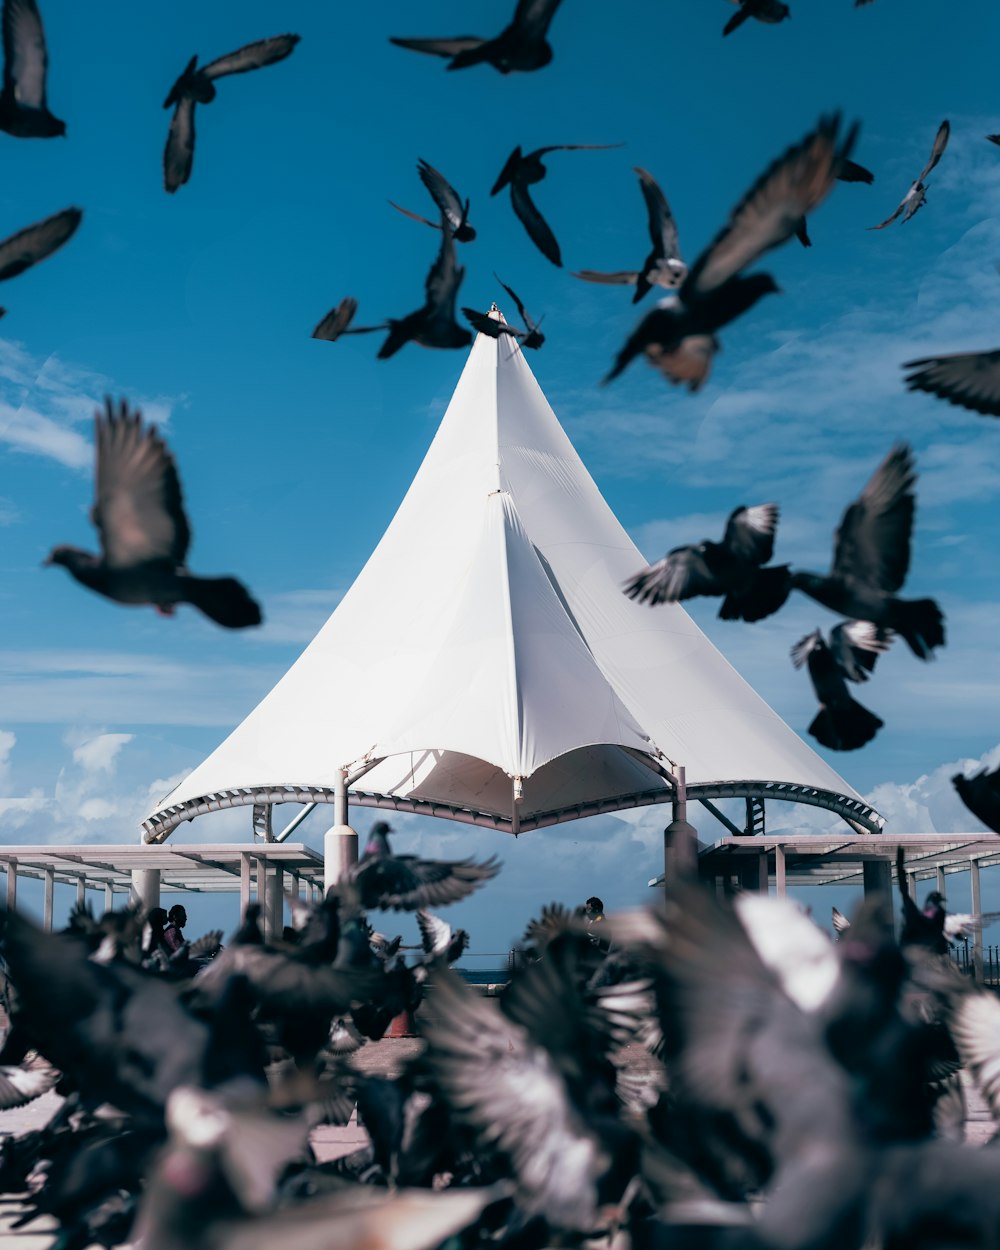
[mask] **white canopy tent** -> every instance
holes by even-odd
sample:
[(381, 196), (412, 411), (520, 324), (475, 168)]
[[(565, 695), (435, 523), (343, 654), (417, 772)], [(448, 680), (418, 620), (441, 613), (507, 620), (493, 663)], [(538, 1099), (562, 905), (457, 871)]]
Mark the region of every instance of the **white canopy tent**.
[(426, 458), (379, 545), (329, 620), (280, 682), (208, 758), (157, 804), (142, 825), (146, 842), (162, 842), (179, 823), (218, 809), (253, 804), (255, 830), (269, 838), (271, 805), (339, 801), (373, 807), (427, 813), (516, 833), (587, 815), (676, 799), (679, 767), (690, 798), (770, 797), (819, 805), (844, 816), (858, 831), (880, 832), (881, 819), (745, 682), (677, 604), (650, 609), (622, 595), (622, 582), (645, 563), (580, 461), (512, 337), (479, 335)]

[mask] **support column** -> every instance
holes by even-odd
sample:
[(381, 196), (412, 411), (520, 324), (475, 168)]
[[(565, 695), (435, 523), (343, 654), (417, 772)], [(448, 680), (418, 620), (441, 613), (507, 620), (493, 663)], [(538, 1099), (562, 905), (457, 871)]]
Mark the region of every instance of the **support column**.
[[(971, 906), (973, 915), (977, 917), (982, 915), (980, 869), (978, 860), (972, 859), (970, 863)], [(974, 929), (973, 940), (973, 955), (975, 979), (982, 984), (983, 977), (983, 938), (981, 925), (977, 924)]]
[(936, 889), (941, 895), (946, 895), (946, 882), (945, 871), (943, 867), (939, 866), (936, 869)]
[(893, 932), (892, 881), (892, 865), (889, 859), (866, 859), (863, 863), (863, 886), (865, 898), (880, 897), (883, 903), (886, 926), (889, 932)]
[(664, 831), (664, 866), (665, 890), (681, 880), (693, 881), (697, 878), (698, 858), (697, 831), (687, 820), (686, 782), (684, 766), (676, 766), (674, 770), (675, 776), (675, 792), (673, 802), (673, 819)]
[(786, 871), (785, 852), (784, 847), (780, 845), (776, 845), (775, 850), (775, 892), (778, 897), (785, 897), (786, 893)]
[(17, 882), (18, 878), (17, 869), (17, 863), (16, 859), (8, 859), (6, 866), (7, 879), (6, 884), (6, 906), (8, 911), (12, 912), (16, 911)]
[(54, 885), (55, 881), (54, 868), (44, 868), (43, 873), (43, 929), (47, 932), (51, 932), (53, 927)]
[(252, 870), (251, 857), (249, 853), (241, 852), (240, 857), (240, 918), (242, 922), (246, 915), (247, 908), (251, 900)]
[(258, 862), (259, 868), (258, 888), (263, 906), (264, 932), (266, 938), (281, 937), (284, 915), (283, 870), (279, 863), (267, 863), (262, 858)]
[(160, 906), (160, 896), (161, 874), (160, 869), (132, 869), (131, 874), (130, 902), (139, 903), (146, 913), (155, 908)]
[(114, 890), (111, 881), (106, 881), (104, 888), (104, 905), (105, 911), (111, 911), (114, 907)]
[(86, 878), (83, 876), (78, 876), (76, 886), (76, 901), (78, 905), (82, 907), (86, 900)]
[(759, 853), (758, 888), (761, 893), (765, 895), (769, 895), (769, 879), (768, 852), (765, 850)]
[(345, 875), (351, 867), (358, 862), (358, 835), (348, 823), (347, 769), (339, 769), (334, 792), (334, 823), (324, 836), (324, 889), (327, 890)]

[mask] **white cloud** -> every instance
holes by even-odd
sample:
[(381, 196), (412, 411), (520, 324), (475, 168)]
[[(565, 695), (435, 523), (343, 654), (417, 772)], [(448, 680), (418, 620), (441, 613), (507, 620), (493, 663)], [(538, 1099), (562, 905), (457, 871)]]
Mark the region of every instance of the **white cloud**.
[(0, 784), (5, 778), (10, 766), (11, 753), (16, 743), (16, 736), (13, 731), (0, 730)]
[(22, 520), (20, 511), (10, 498), (0, 497), (0, 526), (6, 526), (19, 523)]
[(133, 740), (134, 735), (129, 733), (102, 733), (84, 741), (73, 749), (73, 760), (86, 772), (102, 772), (110, 775), (114, 770), (114, 763), (122, 747)]

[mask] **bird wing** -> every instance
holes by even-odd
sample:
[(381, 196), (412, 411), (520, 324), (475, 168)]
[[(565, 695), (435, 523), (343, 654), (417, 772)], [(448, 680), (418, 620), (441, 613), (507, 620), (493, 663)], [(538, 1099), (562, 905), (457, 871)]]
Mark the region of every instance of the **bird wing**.
[(364, 908), (404, 910), (442, 906), (462, 899), (499, 872), (500, 865), (493, 856), (479, 865), (470, 859), (458, 862), (422, 860), (412, 856), (377, 856), (361, 860), (353, 874)]
[(836, 907), (832, 907), (831, 921), (835, 932), (840, 935), (847, 931), (851, 926), (850, 920)]
[(301, 38), (294, 34), (285, 34), (250, 43), (203, 66), (199, 73), (210, 80), (234, 74), (243, 73), (275, 63), (288, 57)]
[(494, 273), (494, 276), (516, 305), (520, 317), (526, 329), (529, 333), (537, 327), (528, 315), (522, 302), (513, 289), (505, 283)]
[(456, 295), (463, 279), (465, 270), (457, 265), (455, 244), (451, 231), (445, 228), (445, 218), (442, 213), (442, 239), (438, 254), (428, 273), (425, 283), (425, 289), (428, 308), (435, 310), (448, 311), (448, 315), (453, 319)]
[(55, 1086), (60, 1076), (58, 1070), (47, 1065), (40, 1067), (25, 1068), (18, 1066), (1, 1065), (0, 1070), (0, 1110), (6, 1110), (22, 1106), (34, 1100)]
[(807, 663), (809, 655), (817, 648), (821, 648), (824, 644), (820, 630), (815, 630), (801, 639), (791, 648), (790, 653), (793, 665), (797, 670)]
[(543, 36), (548, 28), (561, 0), (518, 0), (511, 25), (524, 35)]
[(628, 597), (653, 605), (704, 595), (717, 595), (723, 591), (709, 569), (699, 548), (689, 546), (674, 549), (659, 561), (643, 569), (624, 584), (623, 591)]
[(951, 403), (985, 415), (1000, 416), (1000, 350), (973, 353), (963, 353), (914, 360), (906, 363), (903, 368), (914, 371), (904, 379), (909, 390), (921, 390), (945, 399)]
[(830, 648), (843, 675), (848, 680), (860, 683), (868, 680), (868, 675), (874, 668), (878, 656), (888, 650), (894, 637), (893, 632), (880, 628), (870, 621), (853, 620), (840, 623), (830, 631)]
[(885, 228), (894, 222), (904, 210), (910, 198), (909, 191), (891, 215), (879, 224), (868, 228), (870, 230), (880, 230)]
[(779, 506), (773, 502), (749, 507), (743, 506), (734, 510), (728, 517), (723, 543), (732, 554), (742, 561), (758, 565), (766, 564), (773, 556), (774, 538), (779, 516)]
[(195, 140), (195, 128), (194, 119), (195, 101), (191, 96), (182, 95), (178, 100), (171, 120), (164, 152), (164, 182), (166, 191), (172, 193), (189, 180), (192, 171)]
[(640, 276), (637, 271), (629, 271), (603, 272), (587, 270), (573, 272), (571, 275), (580, 279), (591, 282), (609, 285), (634, 285)]
[(416, 917), (421, 937), (422, 946), (427, 955), (440, 955), (446, 951), (451, 940), (452, 932), (450, 925), (426, 909), (417, 909)]
[(11, 93), (19, 106), (34, 109), (44, 109), (46, 105), (46, 77), (48, 58), (40, 14), (35, 0), (3, 0), (2, 33), (4, 57), (4, 93)]
[(498, 339), (502, 333), (512, 337), (524, 337), (524, 332), (505, 323), (500, 322), (477, 310), (463, 306), (462, 311), (473, 327), (477, 331)]
[(430, 220), (416, 213), (406, 209), (392, 201), (388, 201), (392, 207), (402, 214), (407, 216), (412, 219), (422, 223), (434, 229), (440, 229), (440, 224)]
[(825, 118), (804, 140), (790, 148), (762, 174), (731, 213), (727, 223), (695, 263), (682, 288), (682, 296), (704, 294), (715, 289), (767, 252), (790, 239), (796, 232), (799, 222), (825, 199), (834, 185), (839, 164), (849, 153), (856, 131), (853, 127), (838, 149), (839, 116)]
[(461, 53), (476, 50), (488, 41), (477, 36), (459, 36), (451, 38), (410, 38), (390, 37), (390, 42), (394, 45), (421, 52), (446, 58), (451, 58)]
[(1000, 1003), (994, 995), (980, 990), (954, 996), (950, 1004), (948, 1023), (955, 1046), (963, 1063), (969, 1070), (977, 1086), (988, 1104), (994, 1119), (1000, 1122), (1000, 1021)]
[(897, 444), (877, 468), (858, 499), (846, 510), (836, 535), (833, 565), (835, 574), (852, 578), (891, 594), (897, 592), (903, 585), (909, 567), (911, 534), (915, 507), (913, 488), (916, 478), (912, 454), (907, 444)]
[(494, 1001), (474, 995), (453, 972), (443, 969), (435, 975), (433, 993), (434, 1011), (421, 1028), (429, 1044), (424, 1058), (454, 1118), (472, 1129), (482, 1144), (508, 1157), (518, 1185), (518, 1204), (527, 1214), (544, 1213), (555, 1225), (572, 1229), (590, 1229), (594, 1223), (596, 1202), (595, 1179), (607, 1164), (598, 1142), (587, 1133), (568, 1095), (565, 1083), (547, 1050), (533, 1042), (525, 1029), (505, 1019)]
[(837, 177), (840, 181), (870, 185), (874, 183), (874, 175), (871, 171), (857, 163), (848, 159), (842, 159), (837, 172)]
[(358, 303), (353, 297), (345, 297), (339, 304), (326, 315), (316, 327), (312, 334), (313, 338), (329, 341), (335, 341), (348, 329), (357, 311)]
[(937, 165), (947, 145), (950, 135), (950, 124), (948, 120), (944, 120), (940, 125), (934, 140), (930, 156), (917, 181), (922, 182)]
[(532, 157), (539, 158), (551, 152), (571, 150), (608, 150), (624, 147), (624, 142), (614, 144), (567, 144), (551, 145), (539, 148), (530, 153), (528, 159)]
[(419, 176), (440, 210), (454, 231), (460, 227), (465, 218), (462, 201), (455, 190), (443, 175), (422, 158), (418, 164)]
[(140, 413), (131, 412), (123, 399), (117, 413), (109, 398), (104, 413), (98, 412), (95, 423), (96, 461), (96, 496), (90, 517), (100, 534), (105, 560), (110, 567), (128, 566), (151, 560), (166, 560), (176, 566), (183, 566), (190, 541), (190, 531), (183, 507), (181, 487), (173, 457), (153, 426), (143, 428)]
[(511, 183), (511, 199), (514, 210), (524, 226), (529, 236), (545, 257), (558, 267), (562, 264), (559, 245), (551, 229), (534, 204), (527, 186), (518, 180)]
[(659, 257), (681, 259), (676, 222), (665, 196), (657, 182), (647, 170), (636, 166), (634, 170), (639, 177), (641, 190), (647, 207), (649, 232), (655, 253)]
[(1000, 769), (990, 771), (983, 769), (969, 778), (960, 773), (955, 775), (952, 779), (953, 784), (962, 801), (971, 813), (984, 824), (995, 832), (1000, 833)]
[(81, 209), (69, 208), (22, 230), (0, 243), (0, 280), (10, 278), (24, 271), (56, 250), (70, 238), (76, 230), (82, 218)]

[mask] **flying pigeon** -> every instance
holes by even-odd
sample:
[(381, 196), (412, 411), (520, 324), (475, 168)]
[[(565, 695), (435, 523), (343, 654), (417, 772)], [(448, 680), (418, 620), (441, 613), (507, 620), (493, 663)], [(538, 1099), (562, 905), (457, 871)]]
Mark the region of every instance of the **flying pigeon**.
[(195, 137), (194, 115), (196, 103), (207, 104), (216, 97), (215, 80), (225, 76), (246, 72), (272, 64), (288, 57), (300, 39), (299, 35), (285, 34), (254, 42), (197, 69), (197, 56), (192, 57), (182, 74), (173, 85), (164, 103), (164, 108), (175, 106), (164, 154), (164, 179), (167, 192), (172, 193), (189, 180), (192, 171)]
[(623, 271), (607, 273), (584, 269), (571, 275), (587, 281), (605, 284), (635, 285), (636, 289), (632, 303), (638, 303), (653, 285), (673, 290), (681, 285), (688, 271), (681, 257), (676, 223), (664, 193), (650, 173), (641, 167), (635, 167), (648, 215), (648, 227), (652, 248), (640, 271)]
[(752, 17), (765, 24), (777, 24), (791, 16), (789, 6), (780, 0), (729, 0), (739, 6), (739, 11), (730, 18), (723, 30), (723, 36), (727, 36)]
[(546, 177), (547, 171), (541, 159), (550, 152), (570, 150), (605, 150), (623, 145), (617, 144), (564, 144), (542, 147), (524, 155), (519, 145), (513, 150), (490, 192), (491, 196), (497, 195), (505, 186), (510, 185), (512, 206), (531, 239), (547, 259), (557, 266), (562, 265), (559, 245), (551, 229), (534, 204), (528, 188)]
[(772, 556), (779, 511), (777, 504), (768, 503), (750, 507), (742, 506), (730, 513), (722, 543), (705, 540), (698, 544), (675, 548), (659, 561), (646, 567), (626, 582), (622, 590), (629, 597), (651, 605), (702, 596), (724, 596), (719, 615), (721, 619), (759, 620), (775, 611), (787, 595), (788, 566), (763, 569)]
[(857, 500), (847, 508), (836, 533), (832, 571), (826, 576), (803, 571), (792, 571), (789, 587), (799, 589), (831, 610), (900, 634), (917, 657), (929, 660), (935, 648), (945, 644), (942, 612), (932, 598), (907, 601), (894, 597), (905, 581), (910, 562), (910, 543), (915, 507), (914, 485), (917, 477), (910, 447), (898, 443), (882, 461)]
[(0, 91), (0, 129), (19, 138), (47, 138), (65, 135), (66, 125), (49, 111), (46, 99), (46, 82), (48, 58), (41, 17), (35, 0), (3, 0), (2, 33), (4, 57), (3, 87)]
[[(69, 208), (21, 230), (0, 243), (0, 280), (15, 277), (54, 252), (72, 237), (82, 218), (82, 211), (76, 208)], [(0, 309), (0, 317), (5, 310)]]
[(153, 426), (143, 427), (141, 415), (122, 400), (117, 412), (110, 398), (96, 416), (96, 496), (90, 516), (100, 535), (101, 554), (97, 556), (72, 546), (56, 546), (45, 563), (63, 565), (78, 582), (116, 602), (133, 605), (153, 605), (162, 616), (173, 615), (177, 603), (190, 602), (217, 623), (231, 629), (261, 624), (261, 610), (242, 584), (232, 577), (208, 578), (193, 576), (184, 565), (191, 535), (182, 500), (181, 488), (173, 457)]
[(335, 341), (345, 334), (362, 334), (389, 329), (387, 323), (364, 327), (354, 327), (352, 323), (359, 303), (352, 297), (345, 297), (338, 305), (327, 314), (316, 326), (311, 337), (326, 341)]
[[(836, 176), (838, 181), (871, 185), (874, 181), (874, 174), (867, 168), (845, 157), (840, 163)], [(797, 223), (796, 236), (801, 244), (805, 247), (812, 247), (805, 216)]]
[(913, 360), (905, 363), (903, 367), (912, 371), (905, 379), (908, 389), (925, 391), (944, 399), (950, 403), (984, 415), (1000, 416), (1000, 349), (973, 353), (961, 353)]
[(950, 123), (945, 119), (940, 125), (936, 134), (929, 159), (917, 180), (912, 183), (906, 194), (895, 210), (887, 219), (875, 226), (868, 228), (872, 230), (880, 230), (891, 224), (902, 214), (904, 222), (908, 220), (922, 207), (926, 199), (926, 188), (923, 181), (938, 163), (947, 145), (950, 134)]
[(1000, 833), (1000, 768), (990, 771), (983, 769), (969, 777), (959, 773), (953, 776), (952, 783), (963, 803), (974, 816), (994, 832)]
[[(467, 223), (470, 203), (467, 198), (463, 204), (459, 195), (443, 175), (422, 158), (418, 163), (419, 176), (432, 197), (457, 242), (471, 242), (476, 236), (476, 230)], [(390, 201), (391, 205), (399, 212), (434, 229), (442, 229), (442, 224), (425, 218)]]
[(387, 839), (391, 830), (386, 821), (377, 821), (370, 830), (368, 843), (361, 859), (350, 871), (350, 880), (358, 894), (363, 907), (398, 910), (415, 910), (445, 905), (462, 899), (496, 875), (501, 868), (494, 857), (479, 865), (470, 860), (452, 862), (423, 860), (411, 855), (395, 856)]
[(455, 70), (486, 62), (503, 74), (518, 71), (528, 72), (542, 68), (552, 60), (553, 52), (546, 38), (550, 23), (561, 0), (518, 0), (512, 21), (493, 39), (465, 36), (450, 38), (391, 38), (390, 42), (401, 47), (449, 59), (448, 70)]
[(605, 383), (617, 377), (640, 352), (672, 382), (685, 384), (696, 392), (708, 377), (719, 344), (715, 332), (752, 307), (760, 298), (779, 289), (769, 273), (743, 275), (742, 271), (767, 252), (785, 242), (796, 233), (800, 221), (827, 197), (855, 140), (855, 126), (838, 145), (839, 115), (822, 119), (817, 128), (777, 160), (760, 177), (730, 214), (729, 221), (698, 259), (675, 295), (663, 301), (641, 321), (619, 352)]
[(857, 702), (848, 692), (847, 681), (865, 681), (879, 654), (888, 649), (891, 641), (869, 621), (848, 621), (836, 626), (831, 632), (829, 644), (818, 629), (802, 639), (790, 651), (796, 669), (806, 664), (821, 708), (807, 730), (822, 745), (831, 750), (855, 750), (871, 740), (883, 724), (881, 719)]
[(465, 274), (465, 268), (457, 266), (454, 240), (451, 230), (446, 228), (447, 220), (442, 213), (442, 236), (440, 249), (425, 281), (426, 300), (421, 308), (401, 319), (387, 319), (388, 336), (377, 354), (380, 359), (390, 358), (407, 342), (412, 340), (422, 346), (434, 348), (459, 348), (467, 346), (473, 340), (470, 332), (455, 321), (455, 300)]
[(538, 349), (544, 343), (545, 337), (540, 330), (541, 319), (536, 324), (527, 313), (522, 302), (512, 288), (497, 278), (497, 280), (515, 303), (525, 327), (523, 331), (508, 324), (495, 304), (491, 305), (490, 313), (486, 314), (464, 307), (462, 311), (476, 330), (495, 338), (503, 334), (519, 339), (521, 348)]

